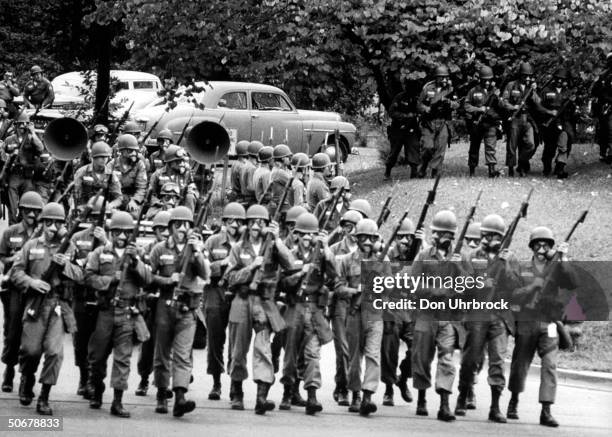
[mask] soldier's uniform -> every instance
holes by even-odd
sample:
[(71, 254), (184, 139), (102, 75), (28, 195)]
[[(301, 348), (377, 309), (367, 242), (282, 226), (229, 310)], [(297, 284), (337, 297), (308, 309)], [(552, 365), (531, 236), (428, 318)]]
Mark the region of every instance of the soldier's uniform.
[(273, 148), (269, 146), (265, 146), (259, 150), (258, 157), (260, 165), (253, 173), (253, 183), (256, 201), (260, 204), (268, 204), (271, 197), (269, 189), (271, 180), (271, 163), (273, 152)]
[(309, 157), (304, 153), (297, 153), (293, 155), (291, 163), (295, 177), (288, 195), (288, 200), (291, 206), (301, 206), (306, 207), (306, 187), (305, 182), (308, 176), (308, 168), (310, 161)]
[[(145, 166), (141, 160), (133, 164), (129, 162), (126, 164), (120, 156), (116, 159), (111, 161), (108, 165), (112, 171), (119, 175), (122, 194), (121, 209), (127, 210), (130, 201), (136, 202), (142, 209), (147, 187), (147, 174)], [(139, 210), (128, 211), (136, 218), (138, 215)]]
[(251, 141), (247, 150), (249, 156), (241, 170), (240, 177), (240, 182), (242, 198), (242, 205), (246, 208), (255, 203), (256, 203), (256, 199), (254, 178), (254, 174), (257, 168), (257, 159), (259, 150), (264, 147), (262, 143), (258, 141)]
[[(314, 215), (322, 221), (327, 220), (327, 223), (324, 229), (326, 231), (331, 232), (337, 229), (342, 217), (348, 210), (350, 198), (350, 185), (348, 180), (343, 176), (337, 176), (330, 181), (330, 197), (324, 199), (317, 204), (313, 212)], [(343, 195), (336, 204), (335, 211), (330, 210), (332, 208), (334, 199), (334, 195), (340, 187), (344, 187)], [(329, 244), (333, 245), (341, 239), (341, 236), (337, 234), (331, 234)], [(322, 215), (326, 209), (328, 210), (323, 218)]]
[[(8, 112), (11, 117), (16, 114), (16, 108), (13, 102), (14, 98), (20, 95), (18, 88), (15, 85), (13, 81), (7, 76), (5, 72), (4, 79), (0, 81), (0, 99), (6, 102)], [(0, 139), (3, 138), (0, 134)]]
[(172, 170), (166, 165), (165, 167), (154, 172), (151, 177), (149, 182), (149, 186), (152, 191), (151, 198), (151, 202), (153, 205), (161, 203), (160, 196), (162, 187), (168, 182), (172, 182), (178, 185), (181, 193), (181, 204), (188, 207), (192, 212), (195, 211), (197, 200), (199, 196), (198, 191), (191, 177), (191, 175), (188, 169), (184, 174), (181, 174)]
[(418, 118), (418, 111), (417, 102), (418, 92), (412, 84), (410, 88), (396, 95), (389, 108), (389, 115), (392, 121), (387, 131), (391, 147), (386, 163), (385, 177), (390, 179), (391, 170), (395, 165), (403, 148), (404, 150), (405, 158), (411, 169), (411, 177), (416, 177), (417, 173), (417, 168), (420, 162), (420, 130)]
[[(270, 201), (268, 204), (268, 209), (271, 217), (279, 207), (281, 214), (285, 214), (292, 205), (289, 196), (292, 188), (290, 186), (283, 205), (279, 205), (282, 196), (286, 186), (291, 177), (291, 176), (288, 170), (281, 168), (273, 168), (270, 174), (270, 180), (269, 182), (270, 186), (269, 190), (270, 196)], [(281, 222), (284, 215), (281, 215)]]
[(612, 163), (612, 53), (607, 54), (607, 61), (608, 67), (602, 76), (599, 77), (593, 88), (592, 95), (595, 99), (592, 109), (593, 115), (597, 120), (597, 125), (598, 129), (596, 133), (597, 137), (597, 141), (600, 147), (600, 159), (604, 160), (608, 163)]
[(241, 176), (243, 168), (248, 158), (248, 148), (249, 142), (243, 139), (236, 144), (235, 152), (237, 156), (237, 160), (232, 163), (230, 171), (230, 190), (228, 194), (228, 200), (231, 202), (235, 201), (241, 203), (242, 203), (242, 183)]
[(308, 182), (306, 189), (306, 199), (308, 208), (310, 211), (314, 211), (316, 207), (321, 201), (330, 197), (330, 190), (328, 184), (323, 175), (324, 174), (316, 170)]
[[(55, 98), (53, 87), (50, 81), (43, 77), (38, 80), (33, 79), (27, 82), (23, 91), (24, 104), (29, 107), (32, 105), (37, 108), (46, 108), (51, 106)], [(31, 69), (32, 74), (42, 72), (39, 67), (35, 72), (36, 66)]]
[(121, 185), (117, 176), (110, 167), (105, 167), (103, 173), (96, 173), (93, 168), (93, 164), (89, 164), (78, 169), (75, 174), (74, 180), (75, 184), (73, 193), (76, 207), (82, 210), (89, 200), (96, 195), (101, 188), (106, 192), (107, 185), (110, 181), (109, 193), (107, 201), (107, 210), (117, 209), (121, 204), (122, 200)]

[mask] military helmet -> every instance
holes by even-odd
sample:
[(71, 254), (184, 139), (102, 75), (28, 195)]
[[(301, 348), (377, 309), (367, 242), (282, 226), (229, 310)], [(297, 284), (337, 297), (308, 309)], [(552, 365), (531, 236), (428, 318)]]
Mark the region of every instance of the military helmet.
[(435, 214), (432, 221), (431, 230), (441, 232), (448, 232), (455, 233), (457, 229), (457, 220), (455, 214), (451, 211), (447, 210), (443, 210)]
[(33, 65), (30, 70), (30, 74), (42, 73), (42, 68), (40, 66), (36, 65)]
[(231, 202), (224, 207), (222, 215), (222, 219), (227, 219), (246, 220), (246, 212), (244, 208), (240, 203), (236, 202)]
[(258, 157), (258, 161), (261, 162), (266, 162), (273, 158), (273, 154), (274, 150), (273, 147), (269, 146), (265, 146), (260, 149), (259, 150), (257, 155)]
[(357, 223), (355, 231), (356, 236), (364, 235), (377, 236), (378, 227), (375, 221), (371, 219), (362, 219)]
[(168, 227), (171, 215), (170, 211), (159, 211), (154, 217), (152, 223), (152, 228), (161, 227)]
[(449, 72), (448, 68), (444, 65), (440, 65), (436, 67), (435, 72), (435, 77), (447, 77), (449, 76)]
[(39, 217), (40, 220), (48, 219), (55, 220), (65, 220), (65, 211), (63, 205), (56, 202), (50, 202), (43, 207), (41, 213)]
[(364, 218), (368, 218), (373, 215), (371, 206), (367, 200), (363, 199), (354, 199), (350, 204), (348, 209), (357, 211), (362, 214)]
[(187, 156), (183, 148), (179, 146), (175, 145), (170, 145), (166, 150), (164, 157), (164, 163), (168, 163), (173, 161), (182, 160)]
[(6, 104), (5, 100), (1, 99), (0, 100), (0, 108), (7, 108), (7, 104)]
[(305, 208), (299, 205), (297, 205), (292, 207), (286, 212), (285, 223), (295, 223), (300, 215), (306, 213), (307, 211)]
[(291, 164), (295, 169), (305, 168), (309, 166), (310, 162), (309, 156), (305, 154), (300, 152), (301, 153), (297, 153), (292, 156)]
[(109, 132), (108, 128), (104, 125), (102, 124), (98, 124), (94, 126), (93, 130), (94, 134), (108, 134)]
[(133, 150), (139, 150), (138, 139), (137, 141), (136, 137), (130, 134), (123, 134), (118, 137), (118, 150), (122, 150), (126, 149)]
[(160, 195), (177, 195), (177, 196), (181, 194), (181, 192), (180, 188), (178, 184), (174, 182), (167, 182), (162, 185), (160, 192)]
[(248, 156), (249, 152), (248, 154), (249, 141), (245, 140), (240, 140), (242, 141), (238, 141), (236, 145), (235, 150), (237, 156)]
[(336, 176), (331, 180), (330, 185), (330, 189), (333, 190), (341, 188), (339, 187), (344, 187), (345, 191), (350, 189), (350, 184), (347, 178), (343, 176)]
[(346, 222), (351, 223), (355, 225), (360, 221), (362, 220), (362, 215), (358, 212), (354, 210), (349, 210), (344, 213), (339, 222), (341, 226), (342, 225)]
[(315, 169), (323, 169), (331, 164), (331, 160), (328, 154), (319, 152), (314, 155), (312, 159), (312, 168)]
[(529, 247), (531, 248), (536, 241), (541, 240), (545, 241), (549, 243), (551, 247), (554, 246), (555, 242), (552, 230), (547, 227), (542, 226), (532, 229), (529, 240)]
[(122, 130), (122, 133), (127, 134), (139, 134), (142, 130), (137, 123), (133, 121), (128, 121), (124, 126)]
[(480, 79), (492, 79), (494, 76), (492, 68), (488, 66), (484, 65), (480, 68), (479, 75)]
[(495, 233), (503, 237), (506, 232), (506, 226), (504, 221), (502, 217), (496, 214), (490, 214), (485, 217), (480, 225), (480, 229), (481, 235), (484, 233)]
[(306, 212), (300, 215), (297, 219), (295, 226), (295, 231), (305, 233), (314, 233), (318, 232), (319, 228), (319, 224), (317, 218), (311, 213)]
[(30, 118), (28, 114), (24, 111), (21, 111), (15, 119), (14, 122), (15, 124), (20, 123), (28, 123), (30, 122)]
[(157, 136), (157, 139), (163, 139), (171, 141), (173, 140), (173, 136), (172, 132), (168, 129), (162, 129)]
[(274, 159), (281, 159), (287, 157), (291, 157), (292, 153), (290, 149), (287, 145), (283, 144), (279, 144), (274, 147), (273, 154)]
[(324, 153), (328, 155), (332, 163), (336, 161), (336, 151), (335, 146), (327, 146), (324, 151)]
[(468, 227), (467, 231), (466, 232), (465, 238), (472, 239), (481, 239), (481, 223), (479, 222), (472, 222)]
[(250, 156), (257, 157), (258, 155), (259, 150), (265, 146), (259, 141), (251, 141), (247, 149)]
[(169, 223), (176, 221), (187, 221), (193, 223), (193, 212), (188, 207), (184, 206), (178, 206), (170, 210), (170, 214)]
[(112, 155), (112, 151), (111, 147), (105, 142), (103, 141), (100, 141), (93, 143), (91, 149), (91, 156), (92, 158), (103, 157), (111, 157)]
[(398, 229), (397, 235), (411, 235), (415, 234), (416, 229), (414, 224), (410, 218), (405, 218), (401, 224), (399, 230)]
[(528, 75), (530, 76), (534, 74), (533, 67), (527, 62), (522, 62), (520, 65), (519, 69), (519, 73), (522, 75)]
[(258, 204), (254, 204), (249, 207), (246, 213), (246, 216), (247, 220), (254, 219), (260, 219), (269, 220), (269, 214), (267, 209), (263, 206)]
[(100, 196), (95, 196), (90, 199), (87, 204), (91, 209), (91, 214), (100, 214), (102, 209), (102, 205), (104, 204), (104, 198), (101, 194)]
[(42, 210), (44, 206), (44, 202), (42, 198), (38, 192), (34, 191), (28, 191), (23, 194), (20, 199), (18, 205), (19, 208), (26, 208), (33, 209)]
[(109, 227), (110, 230), (123, 230), (130, 231), (134, 230), (135, 224), (132, 215), (127, 212), (123, 211), (117, 211), (112, 214)]

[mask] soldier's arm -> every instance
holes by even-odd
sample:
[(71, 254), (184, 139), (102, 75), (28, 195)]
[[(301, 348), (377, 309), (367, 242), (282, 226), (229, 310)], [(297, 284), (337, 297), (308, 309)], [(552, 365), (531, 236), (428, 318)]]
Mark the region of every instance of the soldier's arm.
[(26, 273), (28, 270), (29, 262), (28, 264), (29, 250), (32, 244), (28, 242), (23, 247), (19, 253), (13, 264), (10, 277), (13, 284), (19, 289), (23, 292), (28, 290), (33, 279), (30, 275)]
[(150, 285), (153, 281), (153, 275), (151, 271), (151, 268), (138, 257), (131, 263), (131, 268), (134, 273), (139, 277), (140, 281), (140, 285)]
[(117, 175), (113, 173), (111, 180), (111, 186), (109, 192), (110, 192), (109, 197), (110, 197), (108, 205), (109, 205), (109, 208), (114, 209), (118, 208), (122, 204), (122, 199), (121, 184)]
[(78, 201), (81, 197), (82, 193), (82, 179), (84, 171), (85, 166), (83, 166), (78, 169), (77, 170), (74, 177), (74, 187), (72, 192), (75, 203), (78, 207)]
[(26, 108), (32, 108), (34, 105), (30, 102), (31, 93), (26, 86), (24, 89), (23, 93), (22, 95), (24, 104)]
[(419, 113), (427, 113), (429, 112), (431, 108), (430, 106), (426, 104), (428, 102), (427, 97), (427, 92), (426, 87), (424, 87), (420, 94), (418, 99), (417, 102), (417, 109)]
[(4, 265), (8, 262), (12, 262), (10, 254), (9, 241), (10, 237), (8, 232), (8, 228), (5, 228), (0, 239), (0, 260)]
[(414, 113), (407, 112), (401, 107), (405, 97), (405, 93), (399, 93), (394, 99), (389, 108), (389, 116), (393, 119), (397, 120), (401, 122), (406, 121), (414, 117)]
[(472, 88), (468, 93), (465, 99), (464, 108), (467, 113), (471, 114), (481, 112), (479, 107), (476, 106), (472, 104), (472, 102), (474, 91)]
[(236, 246), (231, 249), (230, 254), (230, 260), (228, 270), (235, 266), (228, 275), (228, 284), (230, 288), (240, 285), (250, 283), (253, 273), (253, 269), (249, 266), (244, 266), (240, 259), (238, 248), (238, 246)]
[(140, 204), (144, 201), (144, 197), (146, 193), (147, 187), (147, 176), (146, 169), (141, 160), (138, 164), (138, 171), (136, 177), (136, 191), (132, 197), (136, 202)]
[(203, 253), (198, 251), (199, 252), (194, 252), (194, 256), (192, 258), (191, 263), (194, 274), (198, 276), (205, 281), (209, 281), (211, 276), (211, 269), (209, 260), (205, 257)]
[(41, 108), (47, 108), (51, 106), (55, 98), (54, 90), (52, 85), (48, 80), (47, 83), (47, 92), (45, 98), (41, 104)]
[(75, 259), (76, 247), (71, 243), (69, 248), (66, 252), (66, 255), (70, 261), (66, 262), (61, 273), (64, 277), (77, 283), (83, 283), (84, 275), (83, 270), (79, 264), (71, 262)]
[(515, 105), (511, 104), (509, 98), (510, 100), (511, 87), (512, 83), (511, 83), (507, 85), (506, 86), (503, 92), (499, 103), (502, 108), (507, 111), (511, 111), (515, 110)]
[(99, 270), (100, 268), (100, 256), (103, 252), (103, 247), (100, 247), (90, 253), (85, 269), (84, 278), (85, 285), (100, 291), (105, 291), (109, 289), (114, 278), (113, 276), (107, 275), (101, 275)]

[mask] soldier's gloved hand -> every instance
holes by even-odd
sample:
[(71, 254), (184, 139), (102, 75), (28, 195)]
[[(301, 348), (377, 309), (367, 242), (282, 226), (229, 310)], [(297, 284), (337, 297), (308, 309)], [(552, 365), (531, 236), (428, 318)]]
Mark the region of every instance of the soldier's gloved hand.
[(95, 238), (99, 241), (101, 245), (105, 245), (109, 242), (108, 241), (105, 230), (101, 227), (100, 226), (96, 226), (93, 231), (93, 234)]
[(47, 294), (51, 289), (51, 287), (49, 283), (40, 279), (33, 279), (30, 284), (30, 288), (37, 292), (41, 293), (42, 294)]
[(490, 277), (487, 277), (485, 280), (484, 285), (485, 283), (485, 287), (490, 288), (494, 287), (496, 282), (495, 283), (495, 279)]
[(134, 259), (135, 258), (138, 256), (138, 249), (134, 243), (130, 243), (126, 248), (126, 255), (129, 256)]
[(269, 225), (265, 228), (265, 232), (267, 233), (271, 233), (275, 240), (279, 237), (279, 226), (277, 222), (275, 221), (271, 221)]
[(178, 272), (173, 272), (170, 278), (172, 283), (176, 284), (175, 285), (179, 283), (181, 278), (181, 274)]
[(191, 244), (192, 250), (196, 253), (201, 253), (203, 249), (204, 245), (202, 241), (195, 235), (193, 235), (188, 238), (187, 242), (190, 246)]
[(136, 212), (138, 211), (140, 207), (138, 203), (136, 201), (132, 200), (130, 200), (126, 208), (128, 212), (133, 213), (131, 212)]
[(68, 260), (68, 258), (65, 254), (61, 253), (57, 253), (52, 256), (52, 258), (53, 262), (61, 266), (64, 266)]
[(324, 230), (320, 230), (317, 235), (317, 239), (321, 244), (322, 248), (324, 248), (324, 249), (328, 247), (329, 237), (328, 232)]
[(251, 269), (255, 269), (259, 267), (263, 264), (263, 256), (257, 256), (253, 261), (251, 264)]
[(503, 260), (508, 260), (510, 256), (510, 253), (508, 249), (503, 249), (499, 254), (499, 258)]
[(418, 229), (420, 230), (415, 231), (414, 238), (422, 241), (425, 239), (425, 235), (423, 229)]

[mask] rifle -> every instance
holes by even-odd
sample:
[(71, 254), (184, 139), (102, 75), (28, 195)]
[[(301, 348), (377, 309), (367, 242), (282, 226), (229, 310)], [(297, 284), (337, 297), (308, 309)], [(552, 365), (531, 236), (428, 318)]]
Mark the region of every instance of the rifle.
[[(421, 211), (421, 215), (417, 224), (416, 230), (420, 230), (423, 228), (424, 224), (428, 211), (429, 207), (434, 203), (437, 190), (440, 179), (441, 174), (438, 174), (435, 180), (433, 187), (429, 192), (425, 203)], [(414, 260), (420, 248), (421, 240), (415, 238), (411, 246), (408, 260)]]
[(469, 226), (473, 218), (481, 196), (483, 191), (481, 188), (474, 203), (471, 207), (466, 218), (466, 220), (463, 227), (458, 240), (455, 246), (453, 254), (460, 254), (462, 249), (463, 243)]
[(58, 193), (60, 184), (64, 181), (70, 162), (71, 161), (67, 161), (64, 166), (60, 175), (56, 180), (54, 184), (53, 190), (51, 192), (49, 196), (50, 201), (53, 201), (54, 197)]
[(520, 207), (519, 211), (511, 223), (502, 240), (500, 250), (499, 252), (501, 253), (501, 251), (509, 248), (511, 244), (513, 236), (516, 230), (518, 223), (521, 218), (526, 218), (530, 199), (534, 190), (533, 186), (529, 192), (526, 198), (522, 203)]
[(183, 127), (181, 131), (181, 133), (176, 143), (179, 146), (185, 134), (187, 129), (191, 122), (195, 111), (192, 111), (190, 117), (186, 123)]
[(64, 191), (60, 196), (57, 201), (57, 203), (61, 203), (69, 194), (72, 189), (73, 189), (75, 185), (75, 181), (71, 181)]
[(155, 122), (147, 132), (140, 142), (140, 143), (144, 145), (149, 137), (153, 131), (158, 125), (161, 120), (165, 114), (165, 112), (164, 111), (161, 115)]
[(407, 217), (410, 211), (406, 210), (402, 215), (389, 238), (388, 242), (380, 253), (378, 259), (383, 262), (388, 252), (400, 229), (403, 222)]
[(336, 129), (334, 133), (334, 139), (335, 161), (335, 170), (336, 176), (342, 175), (341, 174), (340, 155), (339, 138), (340, 134), (339, 133), (339, 129)]
[(557, 111), (557, 114), (542, 124), (543, 127), (548, 128), (549, 128), (551, 124), (560, 118), (561, 116), (575, 100), (575, 94), (572, 94), (572, 95), (568, 97)]
[[(81, 223), (86, 220), (92, 209), (88, 204), (83, 211), (82, 215), (80, 217), (76, 218), (68, 232), (64, 236), (56, 253), (64, 254), (70, 245), (72, 236), (77, 232)], [(28, 316), (34, 319), (36, 319), (40, 313), (44, 299), (44, 295), (38, 292), (27, 310)], [(51, 281), (55, 275), (59, 273), (61, 266), (51, 260), (51, 263), (41, 277), (42, 280), (50, 284)], [(95, 197), (95, 202), (102, 193), (103, 189), (100, 189)]]
[(376, 223), (379, 229), (385, 223), (389, 216), (391, 211), (389, 207), (389, 205), (392, 199), (392, 195), (389, 195), (386, 200), (380, 213)]
[(117, 136), (117, 133), (120, 127), (121, 126), (126, 122), (129, 116), (129, 114), (131, 110), (134, 105), (135, 101), (132, 101), (131, 105), (130, 106), (124, 113), (117, 123), (114, 127), (113, 130), (109, 136), (108, 143), (112, 146)]
[(495, 92), (495, 87), (494, 85), (491, 89), (490, 94), (487, 99), (484, 105), (487, 109), (483, 112), (481, 113), (476, 122), (475, 126), (477, 127), (481, 126), (482, 123), (484, 119), (488, 114), (490, 109), (491, 104), (492, 105), (495, 98), (498, 98), (498, 96)]
[[(513, 111), (508, 120), (509, 122), (513, 119), (521, 112), (522, 112), (525, 106), (535, 90), (534, 86), (530, 86), (528, 91), (526, 92), (517, 109)], [(545, 88), (550, 84), (554, 78), (552, 75), (544, 84), (541, 89)]]
[[(99, 215), (95, 224), (95, 226), (99, 227), (103, 227), (105, 222), (106, 215), (106, 211), (108, 200), (110, 193), (110, 187), (112, 181), (113, 173), (111, 172), (108, 178), (106, 187), (104, 188), (104, 192), (103, 203), (102, 203)], [(92, 251), (96, 249), (99, 242), (96, 238), (92, 245)], [(97, 197), (96, 200), (97, 202)]]

